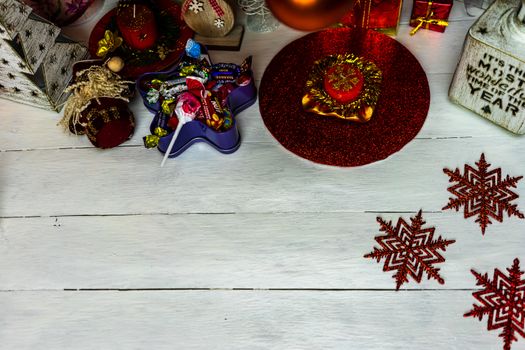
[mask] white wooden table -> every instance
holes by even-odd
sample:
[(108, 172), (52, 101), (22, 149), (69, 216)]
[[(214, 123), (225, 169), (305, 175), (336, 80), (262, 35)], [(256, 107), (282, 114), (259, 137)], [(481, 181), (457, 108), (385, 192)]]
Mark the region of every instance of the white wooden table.
[[(411, 38), (407, 24), (412, 2), (406, 2), (397, 39), (413, 52), (428, 74), (432, 99), (428, 118), (417, 138), (387, 160), (357, 168), (343, 169), (317, 165), (294, 156), (277, 143), (264, 127), (257, 104), (238, 116), (244, 144), (233, 155), (222, 155), (206, 145), (196, 145), (160, 169), (161, 153), (141, 146), (151, 118), (138, 99), (132, 103), (138, 126), (133, 139), (117, 149), (103, 151), (93, 148), (86, 138), (69, 135), (56, 126), (58, 115), (0, 99), (0, 349), (480, 349), (502, 349), (498, 331), (486, 332), (486, 321), (462, 318), (474, 301), (471, 293), (476, 287), (470, 268), (492, 274), (494, 266), (504, 270), (518, 256), (525, 267), (525, 221), (512, 218), (490, 226), (484, 238), (474, 220), (464, 220), (461, 213), (440, 210), (448, 201), (448, 178), (441, 170), (474, 163), (484, 151), (489, 162), (511, 175), (525, 175), (525, 139), (515, 136), (448, 101), (447, 91), (467, 30), (475, 20), (466, 15), (462, 2), (454, 5), (450, 26), (444, 34), (422, 30)], [(438, 265), (447, 283), (440, 285), (435, 280), (406, 284), (396, 293), (392, 273), (382, 273), (382, 265), (363, 257), (375, 244), (374, 237), (379, 234), (376, 216), (396, 221), (399, 216), (407, 218), (422, 207), (427, 224), (437, 227), (436, 234), (458, 241), (445, 252), (446, 263)], [(283, 27), (271, 34), (247, 33), (240, 53), (212, 52), (213, 60), (239, 63), (245, 55), (254, 54), (257, 84), (267, 63), (283, 46), (304, 34)], [(81, 28), (68, 28), (69, 35), (85, 41), (93, 22)], [(525, 209), (525, 180), (518, 184), (518, 206)], [(520, 339), (512, 349), (525, 349), (525, 340)]]

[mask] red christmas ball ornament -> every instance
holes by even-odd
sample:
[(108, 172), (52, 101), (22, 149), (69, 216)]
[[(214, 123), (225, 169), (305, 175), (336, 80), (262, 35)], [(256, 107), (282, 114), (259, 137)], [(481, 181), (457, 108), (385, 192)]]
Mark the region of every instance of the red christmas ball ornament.
[(102, 97), (91, 100), (89, 105), (80, 115), (82, 121), (88, 122), (84, 130), (91, 143), (96, 147), (104, 149), (116, 147), (129, 139), (133, 134), (135, 126), (135, 120), (133, 114), (128, 106), (128, 102), (117, 98)]
[(353, 0), (266, 0), (266, 4), (277, 19), (286, 25), (295, 29), (309, 31), (318, 30), (332, 25), (340, 20), (353, 6)]
[(158, 34), (156, 24), (155, 16), (153, 12), (148, 6), (139, 4), (128, 5), (119, 6), (116, 18), (117, 20), (117, 25), (124, 40), (131, 48), (138, 50), (144, 50), (153, 46), (157, 40)]

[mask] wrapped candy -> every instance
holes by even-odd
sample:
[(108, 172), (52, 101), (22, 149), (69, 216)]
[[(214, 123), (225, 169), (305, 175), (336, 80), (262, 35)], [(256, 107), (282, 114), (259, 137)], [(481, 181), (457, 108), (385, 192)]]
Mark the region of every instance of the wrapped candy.
[(231, 83), (227, 83), (225, 84), (215, 85), (211, 87), (208, 87), (209, 90), (213, 91), (219, 102), (222, 107), (226, 107), (227, 105), (227, 101), (228, 97), (232, 91), (236, 89), (235, 85)]
[(198, 114), (202, 106), (198, 99), (192, 93), (186, 92), (180, 95), (177, 101), (177, 104), (174, 112), (178, 115), (176, 116), (181, 116), (194, 119)]
[(162, 112), (166, 115), (170, 115), (174, 112), (176, 99), (165, 99), (161, 104), (161, 106)]
[(158, 89), (150, 88), (147, 93), (146, 100), (147, 98), (148, 103), (153, 104), (154, 104), (159, 100), (160, 96), (160, 92)]
[[(229, 152), (239, 145), (238, 140), (238, 132), (235, 126), (234, 117), (228, 108), (231, 102), (230, 95), (239, 87), (252, 84), (251, 57), (247, 58), (241, 66), (230, 63), (222, 63), (211, 65), (207, 55), (203, 53), (204, 47), (190, 39), (186, 46), (186, 52), (175, 66), (168, 72), (148, 74), (139, 80), (138, 85), (147, 107), (151, 110), (158, 111), (151, 126), (152, 134), (147, 136), (144, 140), (147, 147), (158, 147), (165, 154), (162, 166), (168, 157), (176, 155), (181, 144), (192, 142), (188, 135), (194, 135), (202, 133), (206, 136), (206, 141), (212, 143), (219, 142), (221, 151)], [(237, 108), (249, 105), (248, 97), (255, 99), (256, 89), (254, 87), (248, 89), (251, 94), (242, 94), (237, 96), (232, 105)], [(225, 133), (225, 137), (213, 136), (220, 133)], [(186, 123), (193, 123), (186, 128), (182, 129)], [(204, 124), (197, 127), (195, 123)]]
[(222, 112), (224, 112), (224, 120), (223, 127), (224, 129), (228, 129), (232, 127), (233, 125), (233, 117), (231, 113), (227, 110), (226, 109)]
[(213, 80), (220, 84), (222, 83), (235, 82), (240, 73), (240, 67), (234, 64), (224, 63), (220, 63), (212, 66), (211, 72), (211, 76)]
[(203, 79), (203, 81), (208, 81), (209, 77), (209, 73), (210, 71), (208, 67), (201, 65), (193, 64), (189, 64), (187, 65), (183, 65), (181, 68), (180, 72), (180, 76), (184, 77), (187, 76), (192, 76), (199, 77)]
[(177, 78), (177, 79), (165, 81), (165, 82), (158, 79), (154, 79), (151, 81), (145, 84), (148, 91), (146, 95), (146, 99), (149, 104), (155, 104), (161, 100), (170, 99), (174, 99), (179, 94), (187, 89), (185, 82), (185, 78)]
[(224, 63), (214, 64), (211, 68), (211, 77), (217, 84), (234, 83), (240, 86), (245, 86), (249, 84), (251, 80), (251, 70), (252, 56), (248, 56), (243, 62), (240, 66), (230, 63)]
[(178, 122), (174, 133), (171, 139), (168, 147), (162, 160), (161, 167), (163, 167), (172, 150), (176, 140), (183, 126), (187, 123), (194, 120), (196, 118), (198, 110), (202, 107), (199, 102), (191, 93), (183, 93), (178, 99), (174, 112), (178, 119)]
[(201, 55), (201, 45), (192, 39), (188, 39), (188, 40), (185, 47), (185, 51), (187, 56), (198, 59)]
[(199, 98), (202, 105), (202, 109), (206, 125), (216, 130), (220, 130), (220, 129), (224, 123), (223, 111), (217, 98), (208, 90), (206, 90), (204, 86), (199, 80), (189, 77), (187, 80), (188, 89), (191, 93)]
[(236, 82), (238, 86), (245, 86), (249, 85), (252, 79), (251, 68), (252, 70), (252, 56), (248, 56), (242, 63), (240, 67), (240, 74)]
[(155, 128), (153, 133), (154, 134), (145, 136), (143, 139), (145, 147), (149, 149), (157, 147), (161, 137), (167, 136), (168, 132), (168, 131), (160, 127), (156, 127), (158, 128)]
[(188, 39), (185, 49), (185, 54), (181, 58), (175, 70), (180, 71), (184, 66), (194, 65), (201, 68), (210, 68), (210, 63), (209, 58), (206, 53), (203, 52), (203, 49), (200, 44), (196, 42), (192, 39)]
[(179, 94), (187, 90), (186, 79), (184, 78), (177, 78), (179, 79), (171, 80), (167, 81), (160, 86), (159, 91), (159, 96), (162, 96), (162, 99), (172, 99), (172, 100), (176, 99)]

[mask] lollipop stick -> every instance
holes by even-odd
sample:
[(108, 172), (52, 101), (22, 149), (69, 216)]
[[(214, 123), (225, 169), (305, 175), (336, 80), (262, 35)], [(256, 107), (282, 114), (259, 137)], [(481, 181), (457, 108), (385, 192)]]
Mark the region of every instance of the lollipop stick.
[(161, 167), (163, 167), (170, 154), (176, 140), (184, 124), (181, 119), (179, 122), (175, 131), (172, 138), (171, 139), (168, 148), (165, 153), (163, 159), (161, 163)]

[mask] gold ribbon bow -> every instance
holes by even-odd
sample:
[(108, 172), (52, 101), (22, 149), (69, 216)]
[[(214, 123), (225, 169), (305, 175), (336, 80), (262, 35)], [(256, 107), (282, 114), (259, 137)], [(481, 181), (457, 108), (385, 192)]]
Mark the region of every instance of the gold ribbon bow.
[(114, 33), (109, 30), (106, 30), (102, 39), (98, 41), (98, 49), (96, 55), (99, 57), (105, 57), (108, 53), (112, 52), (122, 45), (123, 39), (118, 36), (118, 32), (115, 31)]
[(425, 25), (425, 29), (428, 29), (430, 24), (441, 26), (445, 27), (449, 25), (447, 20), (437, 19), (431, 18), (435, 15), (431, 8), (432, 4), (431, 0), (428, 4), (426, 16), (423, 17), (421, 16), (414, 19), (412, 21), (418, 22), (418, 23), (414, 29), (410, 32), (410, 35), (414, 35), (420, 29)]

